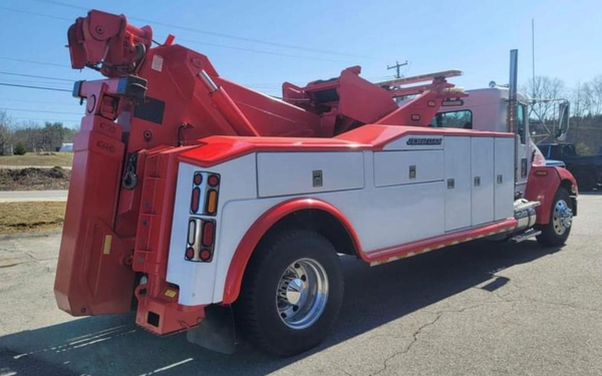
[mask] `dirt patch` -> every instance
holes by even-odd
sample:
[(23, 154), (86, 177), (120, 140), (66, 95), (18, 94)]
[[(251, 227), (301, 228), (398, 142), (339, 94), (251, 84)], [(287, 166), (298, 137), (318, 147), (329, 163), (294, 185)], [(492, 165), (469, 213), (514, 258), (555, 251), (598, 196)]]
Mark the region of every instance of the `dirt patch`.
[(0, 203), (0, 234), (6, 234), (33, 231), (45, 231), (59, 228), (63, 225), (66, 202), (14, 202), (12, 203)]
[(12, 169), (0, 169), (0, 191), (6, 191), (29, 190), (63, 190), (68, 189), (71, 172), (60, 167), (54, 167), (52, 168), (34, 168)]

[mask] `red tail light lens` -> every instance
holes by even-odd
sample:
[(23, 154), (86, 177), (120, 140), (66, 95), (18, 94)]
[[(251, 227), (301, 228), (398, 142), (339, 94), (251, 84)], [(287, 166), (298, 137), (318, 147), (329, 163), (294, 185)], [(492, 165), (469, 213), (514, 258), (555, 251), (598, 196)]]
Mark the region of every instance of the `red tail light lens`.
[(201, 173), (196, 173), (193, 180), (194, 184), (198, 186), (199, 185), (202, 183), (203, 178)]
[(200, 199), (200, 189), (199, 187), (195, 187), (192, 191), (191, 204), (191, 212), (193, 213), (197, 213), (199, 209)]
[(203, 246), (210, 247), (214, 242), (215, 226), (214, 222), (210, 221), (204, 221), (203, 225), (202, 242)]
[(194, 250), (192, 247), (188, 247), (186, 250), (185, 256), (187, 260), (190, 260), (194, 258), (195, 251)]
[(212, 255), (210, 250), (206, 249), (205, 249), (201, 251), (200, 255), (200, 259), (203, 261), (208, 261), (210, 260)]
[(209, 186), (214, 187), (216, 187), (219, 183), (219, 177), (216, 175), (210, 175), (208, 178), (207, 182)]

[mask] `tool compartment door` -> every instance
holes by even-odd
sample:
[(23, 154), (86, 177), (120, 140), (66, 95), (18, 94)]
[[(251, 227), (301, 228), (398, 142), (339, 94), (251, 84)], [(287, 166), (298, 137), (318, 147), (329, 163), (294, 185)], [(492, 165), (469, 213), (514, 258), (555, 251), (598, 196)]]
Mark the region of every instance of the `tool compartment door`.
[(514, 215), (513, 205), (514, 195), (514, 138), (495, 138), (495, 208), (494, 210), (495, 220), (499, 220), (511, 217)]
[(472, 226), (475, 226), (494, 221), (494, 139), (491, 137), (473, 137), (471, 140), (471, 200)]
[(471, 225), (471, 138), (467, 137), (446, 137), (444, 150), (445, 154), (445, 232), (470, 227)]
[(374, 153), (374, 192), (370, 196), (366, 210), (371, 213), (361, 214), (373, 218), (363, 227), (371, 229), (365, 241), (367, 248), (380, 249), (444, 234), (444, 152), (438, 146), (436, 150), (425, 150), (378, 151)]

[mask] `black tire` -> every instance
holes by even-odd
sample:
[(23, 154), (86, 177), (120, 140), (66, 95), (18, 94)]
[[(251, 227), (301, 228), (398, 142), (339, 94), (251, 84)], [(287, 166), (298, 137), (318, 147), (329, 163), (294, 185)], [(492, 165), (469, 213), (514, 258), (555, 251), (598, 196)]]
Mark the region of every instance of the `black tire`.
[(579, 191), (592, 191), (596, 186), (597, 185), (596, 178), (595, 174), (591, 172), (578, 172), (575, 177), (575, 178), (577, 182)]
[(549, 223), (539, 228), (543, 232), (536, 237), (539, 243), (545, 246), (560, 246), (565, 244), (570, 234), (572, 225), (565, 229), (563, 233), (559, 234), (554, 227), (554, 223), (555, 209), (558, 202), (562, 200), (573, 211), (572, 200), (567, 190), (561, 187), (557, 191), (552, 203), (549, 221)]
[[(343, 301), (344, 289), (344, 281), (339, 259), (334, 247), (326, 238), (315, 232), (306, 230), (287, 230), (261, 242), (251, 258), (243, 279), (240, 296), (233, 306), (237, 324), (249, 341), (267, 352), (280, 356), (291, 356), (313, 348), (322, 342), (338, 315)], [(286, 325), (278, 310), (276, 292), (281, 283), (283, 274), (292, 265), (299, 265), (295, 262), (304, 259), (309, 259), (320, 264), (327, 277), (328, 292), (326, 301), (322, 312), (308, 328), (294, 329)]]

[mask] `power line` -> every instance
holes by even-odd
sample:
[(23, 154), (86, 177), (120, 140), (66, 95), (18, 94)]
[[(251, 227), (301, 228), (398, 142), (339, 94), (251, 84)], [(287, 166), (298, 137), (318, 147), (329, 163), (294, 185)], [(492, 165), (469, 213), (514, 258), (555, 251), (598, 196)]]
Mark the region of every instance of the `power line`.
[(276, 52), (243, 47), (239, 47), (226, 45), (216, 44), (217, 43), (204, 42), (182, 38), (176, 37), (176, 40), (179, 41), (202, 45), (212, 46), (222, 48), (258, 53), (271, 55), (275, 56), (279, 56), (295, 58), (299, 58), (307, 60), (313, 60), (335, 62), (339, 62), (340, 60), (329, 59), (309, 56), (305, 56), (290, 54)]
[(0, 71), (0, 74), (6, 75), (17, 76), (35, 78), (46, 79), (50, 80), (63, 81), (71, 83), (72, 83), (78, 80), (61, 78), (46, 76), (34, 75), (10, 72)]
[[(276, 52), (243, 47), (239, 47), (207, 42), (204, 42), (188, 39), (181, 38), (177, 37), (179, 41), (197, 44), (212, 46), (222, 48), (265, 54), (279, 56), (287, 57), (298, 58), (309, 60), (328, 61), (334, 62), (338, 62), (339, 60), (328, 59), (308, 56), (295, 55), (291, 54), (280, 53)], [(70, 19), (52, 16), (45, 14), (34, 12), (25, 11), (16, 9), (4, 7), (0, 6), (0, 9), (44, 17), (55, 19), (71, 21)], [(157, 35), (158, 38), (164, 39), (164, 37)]]
[(72, 106), (73, 104), (80, 103), (75, 101), (70, 101), (70, 103), (60, 103), (48, 101), (34, 101), (26, 99), (4, 98), (0, 98), (0, 103), (5, 102), (13, 102), (24, 103), (41, 104), (45, 104), (57, 106)]
[(53, 91), (66, 92), (72, 92), (72, 90), (55, 88), (30, 85), (24, 85), (5, 83), (0, 83), (1, 86), (17, 87), (21, 88), (36, 89)]
[[(239, 47), (207, 42), (203, 42), (189, 39), (181, 38), (177, 37), (179, 41), (191, 43), (211, 46), (242, 51), (258, 53), (279, 56), (296, 58), (300, 58), (310, 60), (329, 61), (334, 62), (338, 62), (339, 60), (328, 59), (308, 56), (303, 56), (276, 52), (243, 47)], [(33, 12), (10, 8), (0, 6), (0, 9), (32, 15), (67, 21), (73, 21), (67, 18), (57, 17), (41, 13)], [(159, 38), (163, 38), (165, 37), (157, 36)]]
[[(284, 48), (300, 50), (310, 52), (327, 54), (332, 55), (359, 57), (366, 58), (366, 56), (342, 52), (311, 48), (295, 45), (274, 42), (260, 39), (243, 37), (222, 33), (188, 27), (184, 26), (174, 25), (154, 20), (137, 17), (129, 17), (130, 19), (145, 22), (151, 25), (156, 25), (202, 34), (210, 35), (224, 38), (274, 46)], [(52, 0), (29, 0), (49, 4), (80, 10), (88, 11), (90, 9), (70, 4)]]
[(17, 9), (9, 8), (1, 6), (0, 5), (0, 9), (8, 11), (16, 12), (21, 13), (38, 16), (49, 18), (53, 19), (66, 21), (71, 22), (74, 20), (70, 19), (61, 17), (33, 12)]
[(2, 107), (0, 110), (11, 111), (31, 112), (38, 113), (47, 113), (56, 114), (77, 115), (83, 115), (82, 113), (66, 112), (56, 111), (36, 110), (23, 109), (15, 108), (10, 108)]
[(29, 63), (42, 65), (47, 66), (53, 66), (67, 68), (72, 68), (68, 66), (63, 64), (61, 64), (48, 62), (25, 59), (13, 58), (8, 57), (0, 56), (0, 60), (5, 60), (19, 62)]
[(10, 80), (2, 79), (0, 77), (0, 82), (4, 83), (15, 84), (21, 84), (41, 86), (46, 86), (48, 85), (57, 88), (62, 88), (67, 89), (73, 86), (67, 83), (46, 80), (22, 79), (15, 79), (11, 78)]

